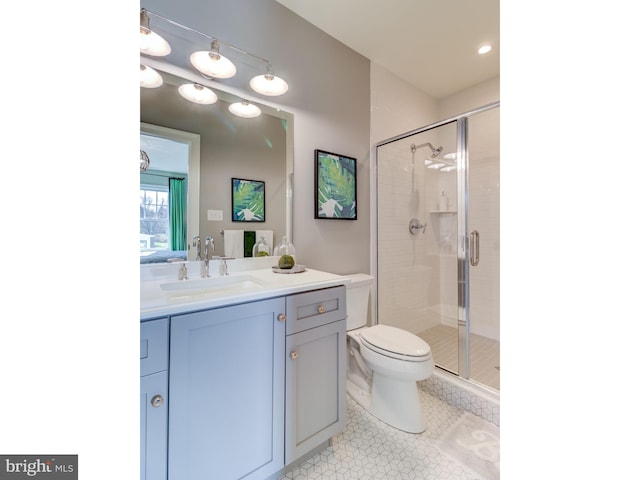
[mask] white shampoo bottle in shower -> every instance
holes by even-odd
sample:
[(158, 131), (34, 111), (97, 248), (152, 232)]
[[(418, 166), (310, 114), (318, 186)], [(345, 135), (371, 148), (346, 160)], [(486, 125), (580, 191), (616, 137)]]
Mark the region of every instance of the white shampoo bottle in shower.
[(441, 191), (441, 195), (439, 198), (439, 210), (442, 211), (447, 211), (448, 209), (448, 198), (445, 191)]

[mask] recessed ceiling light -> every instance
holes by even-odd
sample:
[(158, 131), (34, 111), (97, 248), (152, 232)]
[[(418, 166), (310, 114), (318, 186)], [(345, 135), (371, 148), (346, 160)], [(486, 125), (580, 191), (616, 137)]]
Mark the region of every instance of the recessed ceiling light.
[(491, 45), (483, 45), (478, 49), (478, 53), (482, 55), (487, 53), (492, 49)]

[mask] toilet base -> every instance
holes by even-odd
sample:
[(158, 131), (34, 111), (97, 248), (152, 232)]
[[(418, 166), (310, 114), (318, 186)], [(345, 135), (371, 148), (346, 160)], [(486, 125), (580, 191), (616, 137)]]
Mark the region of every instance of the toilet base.
[(347, 379), (347, 394), (366, 410), (380, 420), (397, 429), (410, 433), (418, 434), (424, 432), (426, 428), (426, 422), (423, 416), (419, 394), (416, 382), (401, 381), (378, 374), (374, 371), (374, 379), (372, 388), (366, 390), (355, 382)]
[(426, 428), (426, 423), (423, 414), (416, 381), (404, 381), (389, 377), (374, 371), (373, 386), (371, 396), (371, 405), (369, 411), (375, 416), (384, 422), (403, 431), (416, 434), (424, 432)]

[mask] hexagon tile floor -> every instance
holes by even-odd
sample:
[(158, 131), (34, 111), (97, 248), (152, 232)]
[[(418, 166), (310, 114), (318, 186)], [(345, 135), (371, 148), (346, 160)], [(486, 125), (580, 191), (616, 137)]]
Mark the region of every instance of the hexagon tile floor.
[(357, 480), (469, 480), (473, 479), (492, 480), (499, 478), (499, 435), (491, 438), (493, 462), (489, 473), (467, 466), (451, 457), (439, 445), (445, 437), (449, 438), (465, 417), (470, 415), (481, 424), (497, 433), (497, 427), (456, 407), (450, 405), (419, 389), (427, 424), (427, 430), (420, 435), (406, 433), (391, 427), (374, 417), (347, 396), (348, 419), (346, 429), (333, 439), (333, 444), (283, 476), (278, 480)]

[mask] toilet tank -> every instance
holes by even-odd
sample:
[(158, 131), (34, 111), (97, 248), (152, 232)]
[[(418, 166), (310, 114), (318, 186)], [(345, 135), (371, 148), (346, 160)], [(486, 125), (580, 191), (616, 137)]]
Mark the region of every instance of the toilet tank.
[(351, 283), (346, 286), (347, 308), (346, 330), (351, 330), (365, 326), (368, 318), (368, 312), (370, 301), (370, 292), (374, 277), (366, 274), (359, 273), (344, 276), (351, 279)]

